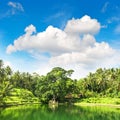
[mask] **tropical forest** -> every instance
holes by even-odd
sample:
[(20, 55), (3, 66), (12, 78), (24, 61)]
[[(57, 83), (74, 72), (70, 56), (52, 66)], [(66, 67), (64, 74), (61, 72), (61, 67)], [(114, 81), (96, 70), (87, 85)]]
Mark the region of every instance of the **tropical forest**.
[(4, 64), (3, 60), (0, 60), (0, 107), (7, 106), (21, 105), (28, 104), (47, 104), (50, 102), (58, 102), (58, 104), (72, 104), (77, 103), (75, 104), (86, 103), (91, 103), (120, 104), (120, 68), (113, 68), (109, 69), (99, 68), (93, 73), (89, 73), (85, 78), (77, 79), (72, 79), (71, 76), (74, 71), (75, 70), (66, 70), (62, 68), (58, 67), (53, 68), (50, 72), (45, 75), (40, 75), (36, 73), (21, 72), (17, 71), (13, 72), (13, 70), (8, 66), (4, 66)]

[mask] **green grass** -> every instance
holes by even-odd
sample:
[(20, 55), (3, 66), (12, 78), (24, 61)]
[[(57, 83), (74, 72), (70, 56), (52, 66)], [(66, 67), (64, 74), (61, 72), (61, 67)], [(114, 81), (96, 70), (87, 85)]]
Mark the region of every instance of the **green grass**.
[(39, 103), (39, 102), (38, 98), (33, 95), (32, 92), (29, 91), (24, 89), (19, 89), (15, 88), (11, 91), (10, 95), (5, 97), (4, 100), (5, 105), (18, 105), (22, 104), (35, 103)]
[(74, 104), (77, 105), (82, 105), (82, 104), (86, 105), (84, 104), (89, 105), (95, 104), (104, 105), (108, 105), (106, 104), (111, 105), (109, 104), (114, 105), (120, 105), (120, 98), (113, 98), (108, 97), (104, 98), (88, 98), (79, 100)]

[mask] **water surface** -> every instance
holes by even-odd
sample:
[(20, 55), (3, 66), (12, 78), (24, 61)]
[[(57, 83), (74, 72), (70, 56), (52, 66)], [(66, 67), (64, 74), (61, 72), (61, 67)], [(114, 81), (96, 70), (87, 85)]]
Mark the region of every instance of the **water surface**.
[(33, 105), (30, 105), (26, 106), (22, 106), (12, 107), (4, 109), (0, 109), (0, 120), (120, 120), (120, 110), (119, 108), (103, 107), (96, 107), (94, 106), (90, 107), (68, 106), (61, 106), (57, 107), (51, 106), (52, 107), (47, 106)]

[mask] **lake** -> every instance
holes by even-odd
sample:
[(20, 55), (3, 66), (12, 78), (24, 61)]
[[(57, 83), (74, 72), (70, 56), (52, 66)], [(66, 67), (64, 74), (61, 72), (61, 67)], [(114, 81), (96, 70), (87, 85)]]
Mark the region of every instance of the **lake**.
[(61, 105), (58, 107), (53, 106), (35, 105), (25, 105), (27, 106), (23, 106), (11, 107), (3, 109), (1, 107), (0, 112), (0, 120), (120, 120), (120, 110), (119, 108), (105, 107), (99, 107), (91, 106), (93, 107), (82, 106), (84, 107), (76, 106), (65, 106)]

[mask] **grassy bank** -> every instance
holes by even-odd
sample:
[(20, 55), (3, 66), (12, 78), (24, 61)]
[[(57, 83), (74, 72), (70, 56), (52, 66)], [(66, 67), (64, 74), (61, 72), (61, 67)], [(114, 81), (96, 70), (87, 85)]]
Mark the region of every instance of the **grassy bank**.
[(78, 105), (84, 106), (82, 105), (89, 106), (115, 106), (120, 107), (120, 98), (112, 98), (109, 97), (105, 98), (88, 98), (79, 100), (75, 103), (73, 104)]
[(33, 95), (32, 92), (29, 91), (25, 89), (19, 89), (15, 88), (8, 94), (10, 95), (8, 95), (4, 98), (0, 104), (0, 106), (12, 106), (19, 105), (28, 104), (32, 104), (39, 103), (39, 102), (38, 98)]

